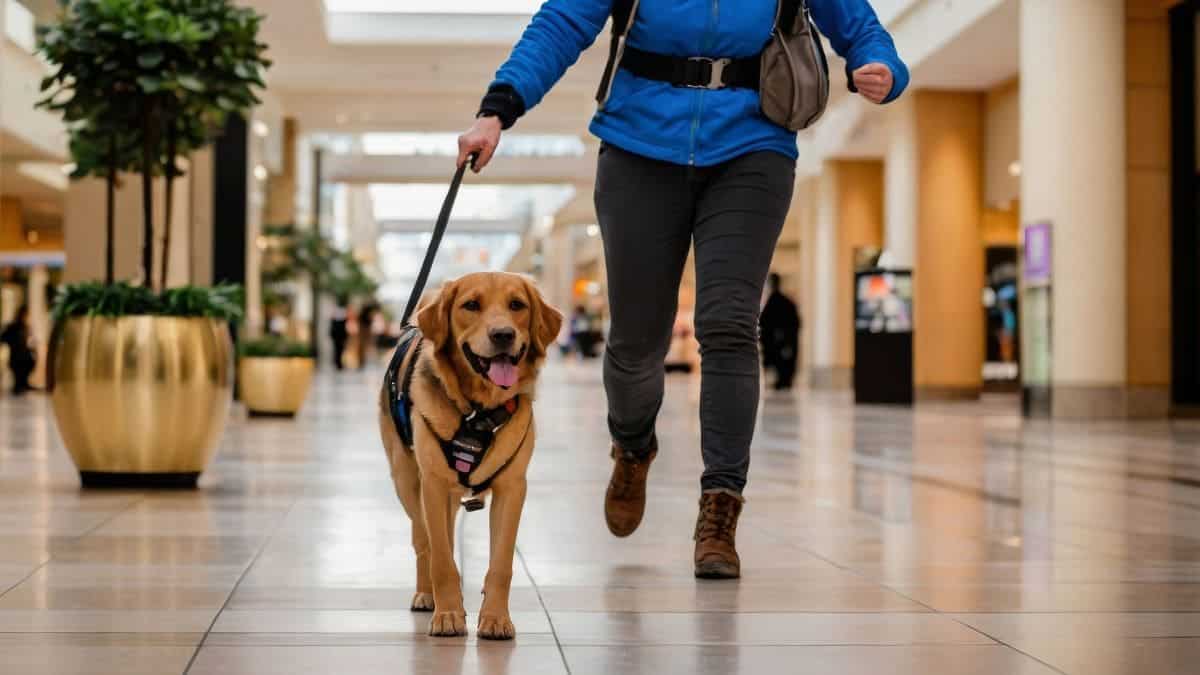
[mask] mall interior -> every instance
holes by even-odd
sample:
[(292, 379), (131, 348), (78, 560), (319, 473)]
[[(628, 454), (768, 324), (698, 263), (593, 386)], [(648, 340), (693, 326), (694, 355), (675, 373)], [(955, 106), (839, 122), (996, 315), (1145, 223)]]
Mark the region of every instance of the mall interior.
[[(262, 17), (257, 36), (269, 60), (254, 102), (223, 101), (220, 123), (180, 154), (176, 178), (113, 159), (42, 99), (56, 71), (37, 28), (62, 23), (58, 0), (0, 0), (0, 326), (22, 325), (34, 361), (28, 394), (13, 396), (12, 346), (0, 350), (0, 671), (17, 674), (592, 673), (967, 673), (989, 675), (1200, 673), (1200, 26), (1200, 0), (870, 0), (913, 75), (904, 96), (880, 107), (847, 90), (840, 60), (828, 45), (833, 92), (822, 120), (799, 134), (794, 198), (771, 267), (803, 317), (794, 387), (776, 391), (765, 373), (738, 541), (740, 580), (696, 580), (691, 558), (700, 486), (700, 349), (693, 335), (694, 265), (684, 270), (645, 519), (634, 535), (618, 540), (605, 529), (603, 503), (612, 465), (601, 370), (608, 319), (605, 261), (593, 196), (599, 141), (586, 131), (610, 40), (603, 33), (544, 100), (506, 134), (490, 166), (465, 178), (431, 276), (431, 286), (479, 270), (524, 273), (568, 318), (538, 382), (536, 444), (516, 546), (510, 604), (515, 640), (482, 640), (475, 631), (490, 554), (488, 515), (458, 512), (453, 554), (465, 590), (468, 636), (429, 637), (429, 615), (410, 611), (418, 565), (379, 437), (380, 382), (466, 130), (494, 73), (540, 5), (539, 0), (235, 0)], [(241, 287), (233, 313), (200, 289), (199, 312), (69, 309), (77, 284), (109, 280), (162, 290)], [(185, 476), (184, 481), (105, 482), (115, 476)]]

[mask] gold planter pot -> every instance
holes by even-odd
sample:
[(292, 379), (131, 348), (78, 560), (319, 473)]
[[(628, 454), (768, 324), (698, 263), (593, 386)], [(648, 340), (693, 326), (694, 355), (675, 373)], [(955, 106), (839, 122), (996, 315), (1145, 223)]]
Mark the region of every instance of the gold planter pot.
[(214, 454), (232, 401), (232, 345), (227, 324), (215, 319), (148, 316), (71, 318), (58, 328), (53, 359), (52, 401), (58, 428), (86, 487), (193, 487)]
[(240, 397), (252, 416), (294, 416), (302, 406), (308, 394), (314, 371), (314, 359), (302, 357), (240, 357), (238, 366), (239, 370), (238, 380)]

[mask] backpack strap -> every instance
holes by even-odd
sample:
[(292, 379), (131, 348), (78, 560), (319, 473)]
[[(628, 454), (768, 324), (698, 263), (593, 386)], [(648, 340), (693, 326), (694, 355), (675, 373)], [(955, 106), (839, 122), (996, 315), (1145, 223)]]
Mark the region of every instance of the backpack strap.
[(621, 60), (623, 54), (627, 36), (635, 19), (640, 0), (614, 0), (612, 8), (612, 26), (608, 60), (595, 99), (602, 110), (610, 94), (617, 67)]

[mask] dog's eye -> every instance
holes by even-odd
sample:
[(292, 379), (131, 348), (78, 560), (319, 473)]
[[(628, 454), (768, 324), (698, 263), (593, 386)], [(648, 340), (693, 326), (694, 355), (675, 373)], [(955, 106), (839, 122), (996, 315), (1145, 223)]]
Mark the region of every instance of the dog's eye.
[(475, 312), (481, 311), (481, 306), (478, 300), (469, 300), (462, 305), (462, 308), (468, 311)]
[(518, 299), (514, 299), (509, 302), (509, 307), (511, 311), (521, 311), (527, 308), (526, 303)]

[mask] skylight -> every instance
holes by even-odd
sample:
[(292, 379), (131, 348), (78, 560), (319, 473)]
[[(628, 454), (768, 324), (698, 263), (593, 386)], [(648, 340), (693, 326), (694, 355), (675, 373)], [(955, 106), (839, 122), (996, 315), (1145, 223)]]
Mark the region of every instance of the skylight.
[[(532, 216), (556, 211), (573, 193), (571, 186), (539, 185), (477, 185), (462, 186), (453, 213), (455, 219), (501, 220), (506, 219), (528, 219)], [(410, 184), (372, 184), (369, 189), (374, 207), (374, 215), (377, 221), (426, 220), (431, 223), (436, 218), (446, 194), (446, 186), (441, 184)]]
[[(458, 133), (396, 132), (375, 132), (362, 134), (361, 151), (368, 155), (425, 156), (456, 156)], [(506, 134), (502, 139), (496, 153), (500, 157), (580, 157), (586, 152), (583, 141), (578, 135), (556, 134), (517, 134)]]
[(507, 14), (530, 15), (537, 11), (542, 4), (542, 0), (325, 0), (327, 11), (333, 13), (425, 14)]

